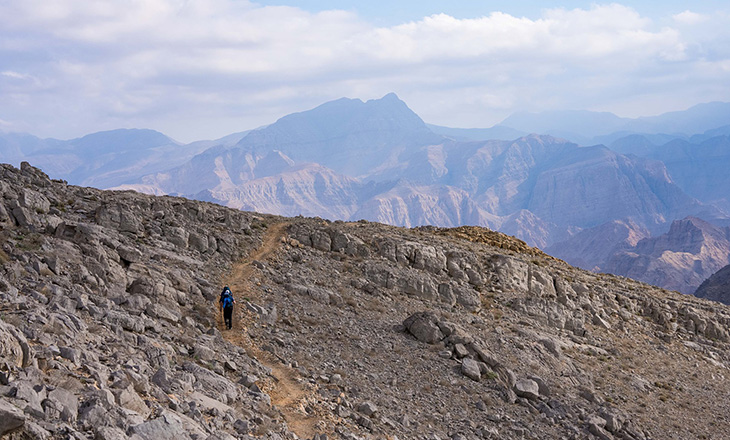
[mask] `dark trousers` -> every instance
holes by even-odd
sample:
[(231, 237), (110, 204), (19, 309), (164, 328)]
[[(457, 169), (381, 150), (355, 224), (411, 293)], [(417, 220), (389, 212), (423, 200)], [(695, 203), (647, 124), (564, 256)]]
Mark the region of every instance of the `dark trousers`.
[(224, 315), (224, 319), (227, 329), (231, 329), (232, 327), (232, 322), (233, 306), (228, 306), (230, 307), (225, 307), (223, 311)]

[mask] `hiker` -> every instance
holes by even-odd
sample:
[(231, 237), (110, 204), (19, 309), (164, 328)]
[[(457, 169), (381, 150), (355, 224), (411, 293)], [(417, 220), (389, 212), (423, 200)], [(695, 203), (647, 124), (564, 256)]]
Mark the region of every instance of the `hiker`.
[(226, 285), (221, 293), (219, 302), (221, 311), (223, 315), (226, 328), (230, 330), (232, 326), (233, 304), (236, 302), (229, 287)]

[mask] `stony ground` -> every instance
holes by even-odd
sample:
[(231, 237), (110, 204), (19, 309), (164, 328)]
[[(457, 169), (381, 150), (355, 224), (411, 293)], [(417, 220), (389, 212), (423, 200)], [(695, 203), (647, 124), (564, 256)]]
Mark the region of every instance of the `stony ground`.
[[(728, 393), (730, 310), (727, 306), (663, 290), (623, 278), (581, 271), (501, 234), (479, 228), (397, 228), (367, 222), (347, 223), (301, 218), (288, 219), (238, 212), (207, 203), (80, 188), (49, 180), (41, 171), (24, 164), (19, 171), (9, 166), (0, 167), (0, 334), (0, 434), (12, 439), (227, 439), (231, 438), (310, 439), (560, 439), (721, 439), (730, 437)], [(233, 330), (223, 332), (216, 302), (221, 285), (230, 284), (238, 301)]]

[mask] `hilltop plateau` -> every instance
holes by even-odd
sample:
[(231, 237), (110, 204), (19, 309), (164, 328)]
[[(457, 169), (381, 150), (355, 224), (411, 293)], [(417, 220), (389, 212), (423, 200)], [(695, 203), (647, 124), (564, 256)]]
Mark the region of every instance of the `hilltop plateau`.
[[(512, 238), (480, 227), (449, 229), (426, 227), (410, 229), (367, 222), (333, 222), (317, 218), (288, 218), (245, 212), (199, 201), (78, 187), (50, 178), (25, 162), (19, 170), (7, 165), (0, 167), (0, 432), (7, 439), (331, 439), (645, 439), (728, 438), (730, 309), (726, 306), (619, 277), (585, 272)], [(223, 284), (230, 285), (238, 301), (233, 330), (223, 330), (216, 299)]]

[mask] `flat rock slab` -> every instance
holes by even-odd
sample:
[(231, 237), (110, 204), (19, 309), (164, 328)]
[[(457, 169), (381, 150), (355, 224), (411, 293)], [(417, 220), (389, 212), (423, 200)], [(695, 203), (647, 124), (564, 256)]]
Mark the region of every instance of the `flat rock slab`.
[(214, 408), (218, 410), (222, 413), (226, 413), (228, 411), (233, 411), (233, 408), (217, 400), (211, 398), (201, 393), (196, 391), (191, 394), (187, 397), (203, 408), (208, 409), (212, 409)]
[(0, 399), (0, 437), (13, 432), (24, 426), (25, 422), (25, 416), (21, 410), (10, 403)]

